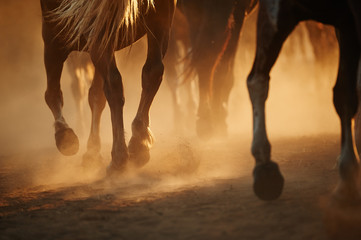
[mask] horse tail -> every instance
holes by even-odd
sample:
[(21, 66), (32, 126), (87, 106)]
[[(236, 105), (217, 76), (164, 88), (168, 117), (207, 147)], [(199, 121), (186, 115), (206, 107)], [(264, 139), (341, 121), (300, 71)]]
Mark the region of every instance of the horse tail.
[(139, 9), (154, 7), (154, 0), (67, 0), (62, 0), (58, 7), (49, 11), (46, 15), (47, 19), (57, 24), (60, 28), (58, 36), (62, 37), (67, 47), (79, 46), (82, 39), (87, 40), (82, 50), (90, 51), (94, 50), (103, 51), (110, 46), (115, 50), (117, 43), (124, 44), (133, 42), (135, 37), (136, 22), (139, 17)]
[(246, 15), (250, 15), (256, 7), (259, 1), (260, 0), (250, 0), (249, 4), (246, 10)]

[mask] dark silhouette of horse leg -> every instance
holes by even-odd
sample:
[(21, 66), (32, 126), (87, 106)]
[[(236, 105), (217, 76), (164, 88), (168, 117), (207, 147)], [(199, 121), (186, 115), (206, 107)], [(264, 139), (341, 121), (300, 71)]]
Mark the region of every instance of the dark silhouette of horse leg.
[(98, 71), (96, 69), (94, 76), (94, 80), (93, 78), (92, 84), (89, 90), (88, 100), (92, 115), (91, 122), (91, 126), (90, 133), (87, 144), (87, 151), (83, 157), (83, 161), (82, 165), (85, 166), (100, 164), (101, 159), (100, 152), (101, 145), (100, 134), (100, 125), (101, 115), (105, 107), (106, 103), (106, 98), (104, 94), (104, 83), (103, 79)]
[[(359, 99), (358, 102), (358, 108), (357, 113), (355, 117), (355, 141), (357, 150), (359, 155), (361, 154), (361, 62), (360, 60), (358, 70), (357, 91)], [(348, 0), (349, 5), (353, 13), (354, 19), (356, 26), (358, 37), (359, 46), (361, 47), (361, 2), (357, 0)]]
[[(357, 184), (358, 180), (359, 166), (353, 147), (352, 128), (352, 119), (356, 113), (357, 109), (357, 97), (356, 88), (358, 65), (360, 54), (360, 49), (357, 40), (357, 34), (355, 31), (353, 20), (347, 19), (348, 21), (342, 22), (337, 34), (340, 48), (340, 64), (336, 84), (334, 88), (334, 105), (341, 122), (341, 153), (339, 159), (339, 167), (340, 181), (334, 195), (337, 199), (341, 199), (341, 201), (351, 202), (360, 200)], [(352, 16), (347, 17), (352, 18)]]
[(192, 63), (198, 74), (199, 94), (199, 98), (198, 119), (196, 123), (196, 128), (198, 136), (203, 139), (210, 139), (214, 134), (214, 129), (212, 108), (213, 88), (214, 73), (230, 38), (231, 31), (228, 26), (230, 17), (233, 10), (233, 1), (214, 1), (211, 3), (206, 3), (201, 13), (202, 18), (200, 24), (198, 19), (193, 20), (191, 16), (187, 16), (189, 21), (194, 21), (194, 23), (190, 23), (192, 49), (194, 49)]
[[(137, 167), (141, 167), (148, 162), (150, 157), (149, 150), (153, 142), (153, 138), (149, 126), (150, 117), (149, 116), (150, 107), (162, 81), (163, 72), (164, 72), (163, 58), (167, 49), (168, 45), (170, 26), (164, 26), (163, 18), (158, 20), (162, 22), (154, 21), (150, 22), (148, 26), (149, 27), (147, 35), (148, 47), (147, 58), (142, 70), (142, 90), (141, 97), (137, 113), (132, 123), (132, 136), (128, 146), (130, 157), (130, 162)], [(165, 21), (170, 24), (172, 21)]]
[(221, 57), (220, 62), (219, 62), (215, 71), (214, 78), (213, 82), (212, 111), (214, 122), (214, 126), (215, 134), (221, 136), (227, 135), (227, 126), (226, 122), (229, 96), (234, 84), (234, 73), (233, 71), (234, 67), (235, 57), (237, 50), (238, 42), (245, 15), (245, 8), (248, 7), (241, 4), (238, 4), (233, 11), (233, 21), (230, 20), (230, 39), (229, 39), (225, 50)]
[[(167, 53), (164, 59), (164, 63), (165, 67), (164, 72), (165, 79), (171, 92), (173, 115), (174, 131), (178, 133), (183, 133), (186, 127), (186, 119), (188, 123), (192, 115), (190, 113), (196, 114), (191, 110), (195, 110), (195, 106), (188, 108), (184, 111), (181, 106), (182, 99), (180, 96), (180, 87), (182, 86), (189, 87), (191, 79), (184, 79), (190, 75), (184, 72), (179, 72), (177, 68), (182, 61), (184, 66), (186, 61), (186, 56), (182, 56), (182, 49), (185, 55), (190, 47), (189, 38), (189, 29), (187, 21), (182, 13), (178, 10), (176, 10), (174, 17)], [(191, 95), (192, 91), (189, 91), (189, 95)]]
[(260, 199), (267, 200), (272, 200), (278, 198), (282, 192), (284, 181), (277, 164), (271, 160), (271, 146), (267, 137), (265, 118), (265, 103), (268, 96), (269, 84), (269, 73), (277, 58), (281, 49), (283, 43), (297, 23), (297, 21), (292, 19), (283, 19), (282, 15), (280, 12), (277, 26), (274, 25), (269, 16), (264, 5), (260, 4), (257, 26), (257, 40), (256, 57), (251, 72), (248, 77), (247, 84), (253, 110), (253, 132), (252, 153), (256, 161), (256, 165), (253, 172), (254, 180), (253, 188), (255, 193)]
[[(92, 60), (94, 64), (96, 75), (100, 74), (101, 78), (95, 79), (95, 84), (100, 84), (102, 78), (103, 79), (105, 96), (110, 107), (112, 127), (113, 139), (113, 143), (111, 155), (112, 159), (108, 169), (108, 175), (118, 172), (124, 171), (128, 160), (128, 151), (126, 145), (124, 134), (123, 109), (125, 100), (124, 97), (124, 90), (121, 76), (117, 68), (113, 51), (105, 51), (99, 59), (100, 54), (91, 54)], [(95, 134), (89, 138), (90, 145), (96, 143), (92, 147), (96, 147), (97, 136)], [(98, 116), (96, 113), (93, 117), (100, 117), (100, 112)], [(96, 111), (100, 111), (101, 105), (95, 105), (100, 108)]]
[(63, 97), (60, 85), (60, 80), (64, 62), (68, 56), (68, 52), (62, 51), (55, 45), (52, 43), (48, 43), (52, 40), (46, 41), (48, 40), (45, 35), (47, 30), (44, 30), (44, 61), (46, 70), (47, 78), (47, 89), (45, 95), (45, 99), (47, 104), (51, 110), (53, 114), (55, 121), (54, 128), (55, 126), (55, 135), (56, 145), (58, 149), (62, 154), (67, 156), (76, 154), (79, 148), (79, 141), (73, 130), (69, 127), (64, 118), (62, 113), (63, 101)]

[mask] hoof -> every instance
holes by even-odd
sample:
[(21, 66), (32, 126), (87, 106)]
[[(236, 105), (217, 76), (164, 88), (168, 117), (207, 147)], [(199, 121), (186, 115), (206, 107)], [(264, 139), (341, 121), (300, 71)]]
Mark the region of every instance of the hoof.
[(103, 160), (102, 156), (98, 153), (94, 152), (95, 153), (90, 152), (86, 152), (83, 156), (81, 166), (85, 169), (100, 169), (104, 167)]
[(129, 143), (128, 149), (129, 151), (129, 155), (130, 163), (136, 167), (138, 168), (142, 167), (149, 162), (150, 158), (149, 148), (150, 150), (149, 144), (146, 143), (148, 142), (140, 142), (132, 138)]
[(126, 164), (124, 163), (116, 163), (113, 161), (111, 161), (110, 165), (107, 167), (106, 172), (107, 177), (114, 177), (123, 175), (126, 170)]
[(271, 162), (259, 164), (256, 166), (253, 172), (254, 180), (253, 189), (258, 198), (268, 201), (277, 199), (281, 195), (283, 188), (284, 183), (284, 179), (280, 172), (278, 165), (274, 162)]
[(58, 130), (55, 134), (56, 145), (58, 149), (63, 155), (68, 156), (74, 155), (78, 152), (79, 148), (79, 142), (78, 138), (74, 132), (71, 128), (63, 128), (65, 129)]
[(341, 181), (341, 183), (340, 181), (332, 194), (332, 198), (333, 202), (340, 206), (360, 206), (361, 202), (361, 198), (360, 193), (357, 186), (356, 186), (354, 182), (350, 183), (345, 182)]
[(210, 120), (206, 120), (201, 118), (197, 120), (196, 127), (197, 134), (200, 139), (205, 141), (209, 140), (213, 137), (214, 133), (213, 125), (212, 124)]

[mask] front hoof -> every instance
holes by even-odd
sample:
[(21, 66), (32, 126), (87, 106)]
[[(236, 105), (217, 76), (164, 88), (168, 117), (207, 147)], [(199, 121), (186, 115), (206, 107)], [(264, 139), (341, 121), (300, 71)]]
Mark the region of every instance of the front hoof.
[(350, 182), (340, 181), (335, 189), (332, 194), (332, 200), (338, 204), (340, 206), (359, 206), (361, 203), (361, 198), (360, 193), (358, 189), (357, 184), (354, 183), (356, 182)]
[(113, 161), (111, 161), (111, 162), (108, 167), (107, 166), (106, 173), (107, 177), (114, 177), (122, 175), (126, 172), (126, 164), (124, 163), (116, 163)]
[(142, 167), (149, 162), (150, 158), (149, 148), (150, 150), (149, 144), (143, 141), (144, 142), (140, 142), (132, 138), (129, 143), (128, 150), (129, 148), (130, 163), (134, 165), (134, 166), (138, 168)]
[(57, 131), (55, 134), (56, 145), (58, 149), (63, 155), (68, 156), (74, 155), (78, 152), (79, 148), (79, 142), (78, 138), (74, 132), (71, 128), (65, 128)]
[(253, 172), (254, 180), (253, 188), (256, 195), (260, 199), (268, 201), (273, 200), (279, 198), (282, 192), (284, 184), (284, 179), (280, 172), (278, 165), (274, 162), (271, 161), (269, 162), (256, 165)]

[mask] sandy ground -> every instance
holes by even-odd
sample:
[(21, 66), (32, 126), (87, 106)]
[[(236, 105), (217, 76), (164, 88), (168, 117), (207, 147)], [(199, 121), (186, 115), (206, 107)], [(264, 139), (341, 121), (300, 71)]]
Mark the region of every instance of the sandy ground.
[(151, 162), (142, 169), (125, 175), (117, 179), (105, 179), (102, 171), (84, 172), (79, 165), (81, 157), (65, 158), (56, 153), (54, 149), (47, 149), (11, 156), (2, 156), (0, 160), (0, 239), (330, 239), (360, 239), (361, 209), (357, 207), (344, 207), (343, 209), (331, 207), (329, 196), (337, 182), (338, 176), (334, 167), (339, 148), (338, 136), (333, 135), (313, 137), (283, 138), (273, 140), (273, 158), (279, 163), (286, 180), (284, 191), (280, 199), (270, 202), (260, 201), (253, 195), (251, 174), (253, 163), (249, 150), (250, 140), (235, 136), (226, 140), (203, 143), (193, 139), (159, 140), (153, 148)]

